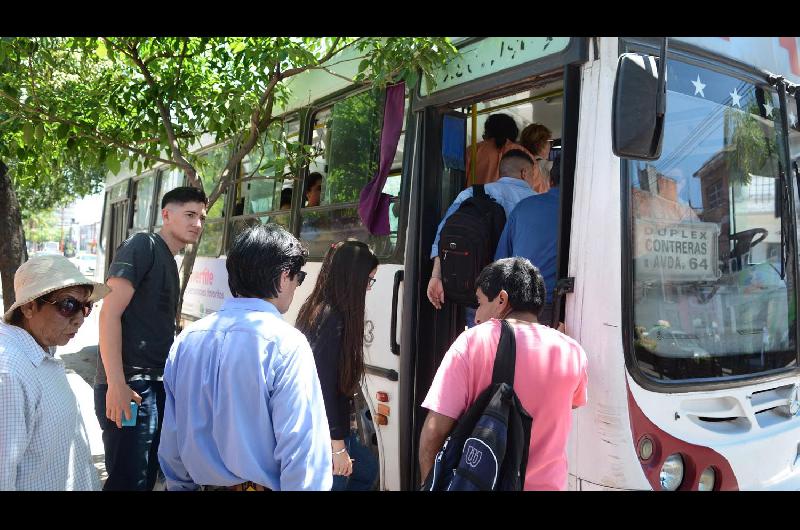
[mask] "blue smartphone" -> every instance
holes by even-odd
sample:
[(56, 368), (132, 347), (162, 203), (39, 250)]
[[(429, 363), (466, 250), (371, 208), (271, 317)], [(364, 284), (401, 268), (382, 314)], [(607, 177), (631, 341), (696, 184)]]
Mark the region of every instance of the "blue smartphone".
[(131, 420), (126, 420), (124, 412), (122, 415), (122, 419), (121, 424), (123, 427), (128, 426), (135, 426), (137, 422), (138, 404), (132, 400), (130, 404), (131, 410)]

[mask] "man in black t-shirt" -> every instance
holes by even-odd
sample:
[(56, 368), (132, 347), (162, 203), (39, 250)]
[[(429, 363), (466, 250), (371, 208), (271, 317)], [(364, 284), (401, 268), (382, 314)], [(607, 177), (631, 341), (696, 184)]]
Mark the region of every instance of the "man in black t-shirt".
[[(107, 283), (113, 291), (105, 298), (100, 314), (100, 333), (99, 356), (95, 381), (95, 411), (103, 432), (107, 477), (104, 490), (153, 490), (159, 467), (157, 456), (164, 406), (163, 372), (168, 353), (174, 339), (177, 308), (180, 289), (178, 271), (174, 256), (188, 244), (197, 242), (202, 232), (208, 200), (201, 189), (189, 187), (179, 187), (165, 194), (161, 203), (162, 227), (158, 234), (139, 233), (132, 236), (120, 246), (109, 269)], [(131, 401), (138, 403), (138, 411), (134, 412)]]

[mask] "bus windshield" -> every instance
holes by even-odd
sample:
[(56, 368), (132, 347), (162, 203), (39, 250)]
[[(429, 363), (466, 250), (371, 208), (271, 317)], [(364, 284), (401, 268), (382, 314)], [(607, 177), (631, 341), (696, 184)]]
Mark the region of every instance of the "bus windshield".
[(798, 366), (795, 340), (796, 296), (792, 278), (796, 258), (786, 246), (790, 237), (789, 208), (781, 191), (780, 112), (778, 95), (770, 88), (749, 83), (721, 73), (676, 61), (668, 61), (667, 108), (662, 156), (654, 162), (627, 161), (632, 228), (634, 357), (640, 371), (654, 380), (668, 382), (753, 376)]

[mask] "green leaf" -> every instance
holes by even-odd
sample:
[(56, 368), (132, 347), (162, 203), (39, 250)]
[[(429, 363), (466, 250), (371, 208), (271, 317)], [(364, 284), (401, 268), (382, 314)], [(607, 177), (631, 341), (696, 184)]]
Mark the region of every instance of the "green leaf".
[(419, 77), (418, 73), (416, 69), (410, 69), (405, 77), (405, 82), (409, 89), (414, 87), (417, 83)]
[(95, 52), (98, 57), (102, 59), (106, 59), (108, 55), (108, 51), (106, 47), (105, 43), (102, 39), (98, 39), (98, 43)]
[(121, 164), (119, 159), (116, 154), (112, 154), (107, 158), (106, 163), (106, 168), (110, 171), (115, 175), (119, 174)]
[(40, 141), (44, 138), (45, 132), (44, 127), (42, 124), (38, 124), (35, 128), (35, 138), (39, 141)]
[(34, 126), (30, 122), (23, 124), (23, 137), (26, 145), (31, 144), (34, 138)]
[(358, 68), (358, 72), (359, 74), (365, 71), (369, 65), (369, 60), (367, 59), (363, 59), (359, 64)]
[(64, 139), (68, 135), (70, 128), (70, 126), (62, 123), (56, 130), (56, 134), (59, 139)]

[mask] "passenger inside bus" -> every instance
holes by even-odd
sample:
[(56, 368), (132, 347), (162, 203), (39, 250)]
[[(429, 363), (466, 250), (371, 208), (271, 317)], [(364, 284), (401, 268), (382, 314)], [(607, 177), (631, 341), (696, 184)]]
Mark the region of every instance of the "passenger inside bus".
[(321, 195), (323, 175), (318, 172), (311, 172), (306, 179), (305, 194), (305, 202), (304, 207), (312, 207), (319, 206), (321, 202)]
[(291, 209), (292, 195), (292, 188), (286, 188), (281, 191), (280, 201), (280, 205), (279, 210), (286, 210)]
[(551, 131), (546, 127), (539, 123), (532, 123), (524, 128), (520, 136), (520, 144), (532, 154), (540, 165), (541, 172), (539, 173), (540, 177), (534, 184), (534, 190), (538, 193), (546, 193), (550, 188), (549, 175), (549, 171), (545, 166), (549, 158), (551, 145), (553, 141)]
[[(507, 218), (520, 201), (534, 195), (533, 185), (536, 180), (541, 180), (540, 168), (525, 149), (515, 149), (506, 153), (500, 161), (499, 172), (503, 175), (497, 182), (486, 185), (485, 193), (503, 207)], [(434, 261), (433, 268), (427, 290), (428, 299), (436, 309), (441, 309), (445, 299), (445, 293), (442, 278), (442, 272), (439, 250), (440, 235), (448, 218), (458, 210), (462, 203), (474, 195), (471, 187), (462, 191), (448, 209), (444, 217), (438, 226), (430, 256)], [(467, 306), (466, 317), (467, 326), (472, 327), (474, 323), (474, 309)]]
[[(507, 114), (493, 114), (488, 117), (484, 126), (483, 141), (477, 143), (473, 184), (484, 184), (497, 181), (500, 177), (499, 166), (501, 157), (510, 150), (523, 148), (516, 141), (519, 131), (514, 118)], [(467, 175), (472, 175), (472, 154), (469, 148), (467, 154)]]
[(553, 315), (553, 298), (557, 272), (558, 219), (560, 199), (558, 174), (551, 172), (549, 178), (549, 191), (521, 200), (509, 215), (498, 243), (494, 258), (496, 260), (509, 257), (525, 257), (539, 269), (544, 279), (546, 291), (545, 302), (539, 315), (539, 322), (557, 328)]

